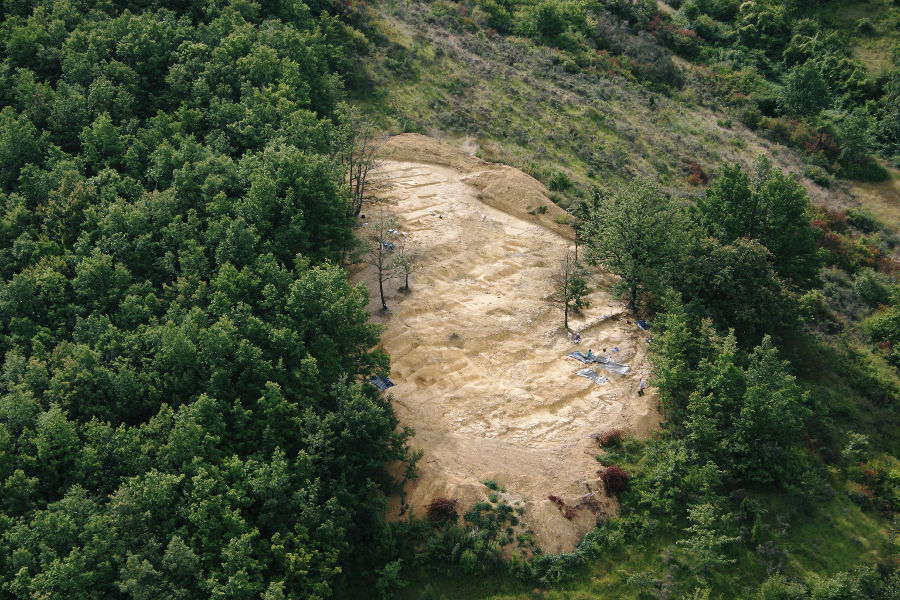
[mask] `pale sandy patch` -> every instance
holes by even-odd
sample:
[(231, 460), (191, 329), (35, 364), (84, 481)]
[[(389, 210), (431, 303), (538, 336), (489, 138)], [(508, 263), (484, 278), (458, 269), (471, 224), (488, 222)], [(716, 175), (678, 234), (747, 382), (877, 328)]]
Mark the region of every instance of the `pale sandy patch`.
[[(550, 292), (549, 274), (571, 243), (571, 229), (553, 222), (563, 212), (548, 200), (543, 185), (519, 170), (478, 160), (459, 149), (422, 136), (408, 134), (392, 138), (384, 147), (386, 159), (378, 176), (389, 184), (381, 193), (384, 200), (364, 206), (367, 220), (392, 215), (422, 256), (408, 295), (399, 292), (400, 280), (387, 283), (389, 313), (380, 313), (374, 268), (361, 269), (354, 274), (354, 281), (366, 280), (373, 293), (372, 319), (386, 325), (382, 346), (391, 356), (394, 406), (402, 424), (416, 429), (413, 447), (424, 449), (419, 479), (407, 485), (406, 499), (415, 514), (424, 515), (426, 505), (437, 496), (460, 498), (460, 513), (488, 496), (482, 481), (493, 478), (506, 488), (505, 498), (524, 507), (523, 521), (546, 553), (568, 552), (602, 515), (617, 512), (616, 501), (597, 493), (591, 506), (583, 496), (603, 490), (597, 475), (597, 443), (588, 436), (614, 427), (646, 437), (660, 422), (655, 394), (637, 397), (638, 380), (648, 376), (647, 332), (640, 330), (622, 304), (607, 292), (614, 278), (598, 271), (589, 309), (569, 322), (584, 337), (581, 346), (572, 345), (562, 327), (561, 311), (544, 300)], [(591, 349), (632, 367), (625, 377), (597, 369), (611, 381), (601, 386), (574, 373), (585, 365), (565, 356), (569, 351)], [(581, 505), (568, 521), (547, 496), (560, 496), (568, 505)], [(388, 517), (399, 518), (400, 499), (393, 499)], [(547, 206), (546, 214), (528, 214), (541, 205)]]

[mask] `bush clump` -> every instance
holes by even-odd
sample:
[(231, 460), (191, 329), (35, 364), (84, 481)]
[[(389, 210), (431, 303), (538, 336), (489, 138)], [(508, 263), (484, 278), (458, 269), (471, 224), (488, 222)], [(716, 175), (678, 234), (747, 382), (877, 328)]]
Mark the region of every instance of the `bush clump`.
[(600, 471), (600, 477), (608, 494), (617, 495), (627, 487), (629, 476), (625, 470), (616, 465), (612, 465)]
[(617, 429), (611, 429), (600, 433), (594, 433), (591, 437), (596, 440), (601, 447), (610, 447), (620, 445), (624, 436), (621, 430)]
[(456, 509), (459, 499), (450, 499), (442, 497), (436, 497), (426, 506), (426, 515), (432, 521), (438, 523), (448, 522), (455, 523), (458, 519), (459, 515)]

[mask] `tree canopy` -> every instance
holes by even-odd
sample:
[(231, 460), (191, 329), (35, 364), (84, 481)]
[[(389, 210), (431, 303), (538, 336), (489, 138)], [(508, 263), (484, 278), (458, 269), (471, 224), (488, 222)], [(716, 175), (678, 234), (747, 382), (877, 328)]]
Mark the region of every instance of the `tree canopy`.
[(380, 507), (394, 484), (384, 465), (408, 455), (390, 403), (363, 380), (388, 368), (387, 356), (375, 349), (381, 330), (368, 322), (366, 289), (349, 284), (339, 263), (353, 244), (343, 166), (332, 151), (346, 58), (342, 44), (365, 38), (319, 7), (293, 2), (83, 3), (64, 1), (4, 3), (0, 39), (0, 352), (0, 596), (62, 598), (323, 598), (339, 595), (346, 571), (375, 580), (379, 557), (359, 559), (358, 549), (380, 547), (385, 533)]

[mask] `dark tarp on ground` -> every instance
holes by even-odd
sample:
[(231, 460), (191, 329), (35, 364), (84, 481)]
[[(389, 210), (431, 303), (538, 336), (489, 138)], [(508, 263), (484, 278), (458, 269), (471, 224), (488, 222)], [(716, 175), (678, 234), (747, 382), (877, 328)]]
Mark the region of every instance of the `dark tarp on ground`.
[(590, 368), (586, 368), (574, 373), (578, 376), (584, 377), (590, 379), (598, 384), (603, 384), (609, 382), (609, 378), (604, 376), (600, 376), (597, 372)]
[(649, 330), (650, 328), (646, 321), (642, 320), (637, 320), (636, 319), (635, 324), (643, 330)]
[(576, 351), (571, 353), (567, 354), (568, 357), (576, 359), (585, 364), (596, 364), (604, 369), (620, 375), (624, 375), (630, 371), (630, 367), (614, 362), (608, 357), (604, 356), (594, 355), (589, 358), (580, 352)]
[(387, 377), (376, 376), (369, 379), (368, 382), (371, 383), (383, 391), (390, 387), (396, 385)]

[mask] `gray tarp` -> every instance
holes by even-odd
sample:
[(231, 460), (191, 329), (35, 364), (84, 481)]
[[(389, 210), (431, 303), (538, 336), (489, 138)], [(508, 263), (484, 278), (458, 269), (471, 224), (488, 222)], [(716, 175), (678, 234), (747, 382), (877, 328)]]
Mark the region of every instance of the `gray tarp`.
[(609, 382), (609, 378), (604, 376), (600, 376), (597, 372), (590, 368), (586, 368), (576, 372), (576, 375), (590, 379), (598, 384), (603, 384)]
[(568, 357), (573, 358), (587, 364), (595, 364), (604, 369), (620, 375), (625, 375), (630, 371), (630, 367), (612, 361), (609, 357), (597, 355), (594, 355), (589, 358), (580, 352), (578, 350), (567, 355)]
[(375, 376), (367, 380), (371, 383), (383, 391), (384, 390), (395, 385), (388, 377)]

